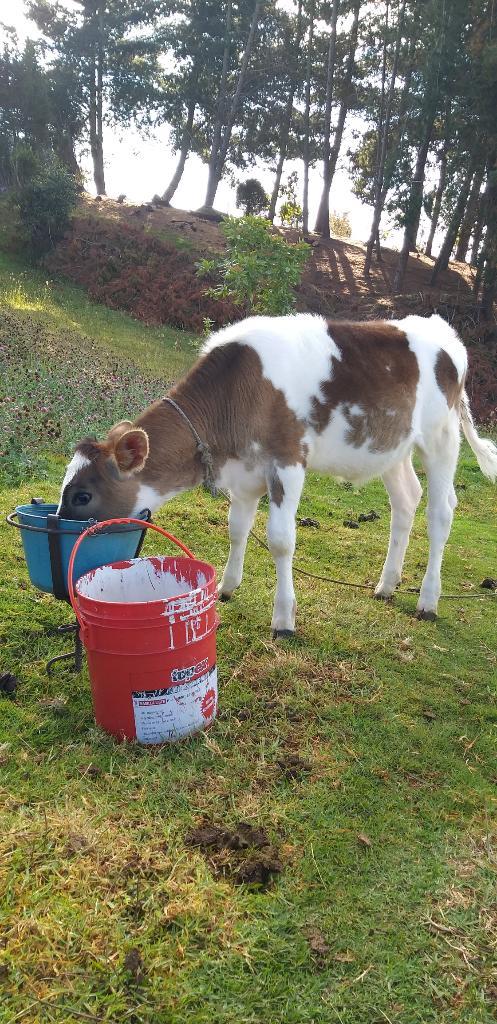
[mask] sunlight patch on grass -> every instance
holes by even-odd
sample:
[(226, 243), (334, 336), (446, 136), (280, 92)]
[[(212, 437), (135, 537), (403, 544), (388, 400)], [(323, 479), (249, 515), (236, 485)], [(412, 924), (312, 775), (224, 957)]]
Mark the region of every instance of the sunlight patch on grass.
[(154, 400), (162, 396), (193, 360), (198, 340), (171, 328), (150, 328), (126, 315), (92, 303), (80, 289), (46, 280), (41, 272), (22, 268), (0, 254), (0, 433), (2, 439), (0, 473), (4, 479), (20, 480), (44, 469), (49, 455), (67, 453), (82, 434), (105, 433), (116, 420), (135, 416)]
[(8, 282), (4, 282), (3, 288), (0, 294), (0, 302), (13, 309), (25, 312), (33, 312), (48, 311), (50, 304), (50, 289), (47, 281), (44, 288), (40, 291), (38, 299), (35, 292), (32, 288), (28, 291), (23, 283), (22, 278), (16, 275), (11, 275), (11, 286), (9, 287)]
[(158, 377), (183, 374), (194, 359), (199, 345), (198, 337), (165, 325), (154, 327), (148, 326), (119, 311), (109, 309), (94, 302), (77, 286), (58, 281), (48, 280), (43, 272), (30, 268), (0, 252), (0, 304), (22, 313), (34, 313), (47, 328), (53, 331), (63, 328), (70, 328), (81, 332), (98, 342), (108, 352), (121, 358), (141, 371)]

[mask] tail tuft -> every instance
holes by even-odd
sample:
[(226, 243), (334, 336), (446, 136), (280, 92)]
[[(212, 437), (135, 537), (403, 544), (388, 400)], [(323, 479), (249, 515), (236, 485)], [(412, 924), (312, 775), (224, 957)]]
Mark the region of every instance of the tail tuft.
[(467, 393), (463, 392), (460, 405), (461, 424), (465, 436), (475, 455), (482, 473), (494, 483), (497, 481), (497, 446), (489, 439), (483, 439), (479, 437), (474, 425)]

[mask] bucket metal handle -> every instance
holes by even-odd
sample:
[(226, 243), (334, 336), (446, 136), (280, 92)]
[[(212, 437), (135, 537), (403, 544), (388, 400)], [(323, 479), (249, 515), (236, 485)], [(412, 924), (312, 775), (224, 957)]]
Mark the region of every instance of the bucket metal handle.
[(73, 576), (75, 559), (80, 545), (85, 538), (96, 533), (101, 529), (110, 525), (119, 524), (135, 524), (143, 528), (151, 529), (167, 538), (175, 544), (190, 558), (195, 557), (192, 551), (172, 534), (161, 527), (153, 523), (133, 518), (114, 518), (109, 520), (99, 521), (92, 525), (80, 534), (72, 549), (68, 566), (68, 572), (67, 587), (70, 602), (79, 624), (82, 634), (84, 634), (84, 624), (79, 614), (75, 597)]

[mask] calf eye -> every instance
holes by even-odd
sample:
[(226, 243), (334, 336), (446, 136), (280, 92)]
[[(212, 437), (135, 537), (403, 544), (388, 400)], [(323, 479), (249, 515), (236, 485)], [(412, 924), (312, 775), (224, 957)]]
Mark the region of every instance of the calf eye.
[(72, 498), (72, 505), (82, 506), (86, 505), (91, 501), (92, 495), (88, 492), (81, 491), (75, 493)]

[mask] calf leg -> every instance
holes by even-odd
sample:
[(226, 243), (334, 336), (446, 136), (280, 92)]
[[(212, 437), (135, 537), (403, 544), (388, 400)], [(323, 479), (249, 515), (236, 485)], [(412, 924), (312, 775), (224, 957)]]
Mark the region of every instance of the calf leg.
[(390, 598), (401, 579), (403, 565), (415, 513), (421, 497), (422, 489), (414, 470), (409, 456), (383, 475), (382, 479), (389, 495), (391, 510), (391, 521), (389, 547), (379, 582), (375, 590), (375, 598), (386, 599)]
[(417, 608), (419, 617), (432, 620), (436, 618), (437, 608), (441, 590), (441, 579), (440, 574), (444, 548), (450, 533), (454, 510), (457, 503), (453, 482), (459, 452), (460, 438), (458, 425), (455, 419), (449, 421), (446, 426), (422, 453), (428, 480), (428, 507), (427, 511), (429, 544), (429, 559), (427, 568), (422, 584)]
[(260, 494), (242, 497), (231, 495), (231, 501), (228, 519), (230, 543), (229, 557), (218, 589), (222, 599), (228, 600), (234, 591), (240, 584), (242, 579), (244, 558), (248, 537), (256, 513)]
[(268, 544), (276, 566), (277, 581), (271, 626), (275, 636), (293, 634), (295, 630), (296, 602), (293, 583), (292, 566), (296, 535), (295, 518), (305, 477), (304, 466), (297, 465), (284, 468), (273, 467), (268, 475), (268, 490), (270, 501), (267, 531)]

